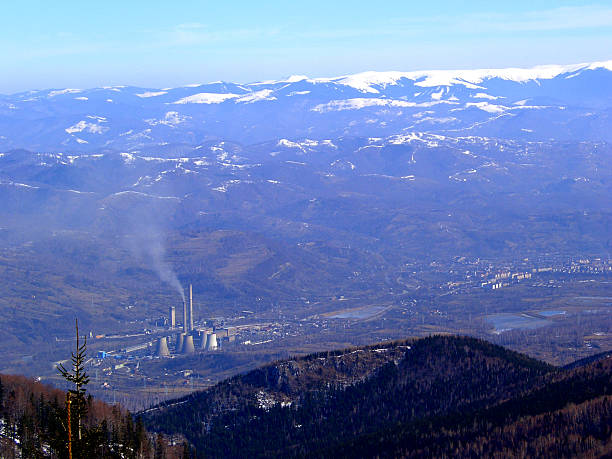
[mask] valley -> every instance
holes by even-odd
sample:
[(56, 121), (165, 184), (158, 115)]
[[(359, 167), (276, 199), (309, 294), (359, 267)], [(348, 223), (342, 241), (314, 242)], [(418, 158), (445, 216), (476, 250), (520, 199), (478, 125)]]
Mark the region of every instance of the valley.
[[(133, 121), (125, 120), (110, 130), (110, 113), (59, 132), (92, 143), (26, 144), (36, 150), (6, 150), (0, 156), (0, 250), (1, 311), (4, 317), (0, 349), (6, 356), (0, 372), (28, 374), (61, 385), (53, 366), (70, 352), (73, 319), (77, 316), (88, 339), (93, 394), (136, 410), (199, 389), (274, 360), (326, 350), (441, 333), (482, 337), (554, 364), (564, 364), (610, 347), (611, 243), (612, 149), (607, 141), (563, 136), (554, 140), (524, 132), (525, 137), (494, 126), (512, 117), (550, 134), (551, 124), (576, 126), (579, 108), (559, 109), (576, 102), (557, 86), (610, 78), (606, 63), (553, 71), (550, 76), (518, 81), (506, 76), (479, 77), (477, 84), (505, 99), (504, 108), (530, 97), (553, 97), (563, 120), (552, 118), (546, 108), (512, 109), (502, 115), (471, 106), (463, 112), (487, 117), (486, 133), (468, 129), (415, 130), (416, 126), (377, 128), (376, 138), (335, 132), (334, 123), (359, 126), (372, 116), (416, 116), (410, 104), (379, 103), (385, 93), (397, 100), (429, 98), (432, 110), (464, 105), (484, 90), (456, 81), (417, 96), (409, 92), (430, 80), (401, 76), (384, 84), (368, 75), (345, 81), (298, 81), (285, 84), (312, 86), (316, 110), (307, 104), (293, 109), (334, 119), (331, 130), (311, 135), (273, 138), (263, 125), (249, 131), (250, 143), (240, 135), (229, 141), (223, 128), (208, 135), (187, 135), (183, 128), (215, 107), (230, 114), (245, 102), (237, 97), (218, 103), (180, 103), (167, 122), (148, 125), (163, 130), (164, 143), (151, 136), (122, 136)], [(169, 307), (175, 307), (178, 327), (182, 326), (182, 297), (190, 283), (194, 290), (195, 346), (201, 346), (206, 334), (230, 328), (236, 331), (231, 341), (220, 337), (218, 350), (185, 355), (175, 349), (178, 334), (167, 325)], [(69, 93), (40, 93), (21, 103), (60, 108), (70, 117), (83, 117)], [(153, 107), (157, 96), (139, 97), (130, 88), (118, 88), (115, 95)], [(605, 118), (605, 101), (585, 95), (582, 107)], [(268, 103), (282, 104), (278, 95), (276, 100), (253, 100), (243, 115)], [(158, 340), (165, 337), (171, 356), (157, 357)], [(18, 102), (11, 102), (11, 118), (21, 114)], [(202, 88), (183, 88), (183, 98), (199, 92)]]

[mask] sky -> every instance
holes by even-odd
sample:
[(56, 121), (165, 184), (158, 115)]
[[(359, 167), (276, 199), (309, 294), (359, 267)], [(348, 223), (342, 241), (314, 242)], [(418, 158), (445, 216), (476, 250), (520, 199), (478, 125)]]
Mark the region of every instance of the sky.
[(486, 0), (370, 1), (319, 0), (299, 1), (207, 1), (177, 0), (173, 1), (108, 0), (97, 2), (19, 0), (15, 2), (3, 2), (0, 18), (0, 93), (7, 94), (25, 90), (55, 88), (85, 88), (112, 85), (132, 85), (150, 88), (159, 88), (214, 81), (249, 82), (282, 78), (297, 74), (315, 77), (327, 77), (367, 71), (518, 67), (546, 64), (569, 64), (612, 59), (612, 2), (519, 0), (507, 1)]

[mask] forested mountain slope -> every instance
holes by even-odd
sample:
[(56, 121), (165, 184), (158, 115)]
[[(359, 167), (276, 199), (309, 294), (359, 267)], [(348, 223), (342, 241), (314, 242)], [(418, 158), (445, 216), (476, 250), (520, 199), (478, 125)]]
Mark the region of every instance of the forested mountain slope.
[(612, 420), (612, 383), (612, 359), (605, 358), (573, 369), (559, 369), (483, 341), (470, 338), (438, 336), (417, 340), (389, 343), (337, 352), (323, 353), (276, 363), (226, 381), (211, 389), (148, 411), (143, 417), (150, 428), (167, 432), (180, 431), (207, 457), (236, 456), (390, 457), (457, 456), (561, 456), (590, 455), (596, 457), (609, 451)]
[[(0, 375), (0, 457), (4, 459), (13, 458), (68, 458), (66, 393), (21, 376)], [(169, 459), (181, 456), (183, 450), (182, 446), (172, 447), (166, 439), (161, 436), (151, 437), (139, 420), (133, 420), (130, 414), (118, 405), (112, 406), (89, 397), (87, 401), (87, 412), (82, 421), (82, 440), (78, 440), (77, 429), (75, 421), (76, 411), (74, 405), (71, 411), (73, 424), (72, 439), (72, 455), (74, 459), (83, 458), (144, 458), (163, 457)]]

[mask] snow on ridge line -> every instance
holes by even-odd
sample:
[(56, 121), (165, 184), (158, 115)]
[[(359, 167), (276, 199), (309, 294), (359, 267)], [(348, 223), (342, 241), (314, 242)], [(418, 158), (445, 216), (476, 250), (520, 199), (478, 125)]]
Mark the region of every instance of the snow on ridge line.
[(286, 95), (289, 97), (291, 96), (302, 95), (306, 95), (311, 93), (311, 91), (307, 90), (303, 91), (294, 91)]
[(180, 197), (170, 196), (162, 196), (154, 195), (136, 191), (130, 190), (124, 190), (126, 191), (122, 191), (111, 194), (110, 196), (119, 196), (132, 195), (145, 197), (163, 200), (173, 200), (180, 201)]
[(483, 99), (494, 100), (502, 98), (506, 98), (503, 96), (494, 96), (486, 93), (480, 92), (473, 95), (471, 96), (474, 98)]
[(50, 91), (47, 95), (49, 97), (54, 97), (59, 95), (70, 94), (75, 94), (83, 92), (83, 90), (81, 89), (74, 89), (66, 88), (68, 89), (58, 90), (54, 90)]
[(532, 80), (543, 79), (551, 79), (563, 74), (587, 70), (604, 69), (612, 71), (612, 60), (606, 61), (566, 65), (541, 65), (528, 68), (471, 69), (463, 70), (434, 70), (403, 72), (396, 71), (380, 72), (372, 71), (332, 78), (320, 78), (309, 81), (316, 82), (334, 82), (352, 87), (364, 92), (375, 93), (380, 92), (371, 85), (385, 87), (389, 85), (397, 85), (399, 80), (403, 78), (415, 81), (414, 85), (424, 87), (447, 86), (458, 84), (474, 89), (481, 88), (476, 85), (488, 79), (497, 78), (522, 83)]
[(167, 91), (162, 91), (147, 91), (143, 93), (134, 94), (138, 97), (143, 98), (147, 98), (159, 96), (166, 94), (167, 94)]
[[(602, 69), (612, 71), (612, 60), (566, 65), (540, 65), (528, 68), (512, 67), (508, 68), (486, 69), (430, 70), (408, 71), (368, 71), (355, 74), (349, 74), (333, 77), (310, 78), (303, 75), (295, 75), (279, 80), (270, 80), (243, 84), (248, 87), (306, 82), (313, 84), (320, 83), (333, 83), (351, 87), (362, 92), (375, 94), (380, 92), (379, 89), (391, 85), (397, 85), (402, 78), (414, 81), (415, 86), (426, 87), (462, 85), (472, 89), (485, 89), (477, 85), (488, 79), (497, 78), (521, 83), (533, 80), (544, 79), (551, 79), (563, 74), (567, 74), (566, 78), (572, 78), (578, 75), (580, 71)], [(47, 97), (53, 97), (58, 95), (82, 93), (87, 90), (66, 88), (59, 90), (49, 90)], [(135, 95), (139, 97), (155, 97), (175, 88), (168, 87), (158, 91), (154, 90), (149, 91), (143, 88), (141, 93)], [(196, 102), (184, 99), (194, 98), (198, 95), (194, 95), (179, 100), (173, 103), (220, 103), (218, 102)], [(109, 89), (117, 91), (126, 86), (101, 87), (87, 89)], [(196, 88), (204, 84), (199, 83), (181, 86), (181, 88)], [(240, 97), (240, 95), (228, 93), (229, 98)], [(29, 91), (29, 94), (45, 93), (43, 91)]]
[(237, 94), (231, 93), (198, 93), (181, 99), (171, 103), (174, 104), (187, 104), (191, 103), (200, 104), (218, 104), (230, 99), (241, 97)]
[(522, 83), (532, 80), (543, 79), (551, 79), (563, 74), (585, 70), (606, 69), (612, 71), (612, 61), (606, 61), (566, 65), (541, 65), (528, 68), (469, 69), (449, 70), (429, 70), (404, 72), (400, 71), (369, 71), (336, 77), (320, 78), (292, 77), (287, 80), (273, 80), (250, 84), (259, 85), (285, 83), (304, 81), (311, 83), (335, 83), (351, 87), (365, 93), (375, 94), (381, 92), (375, 87), (384, 88), (390, 85), (397, 85), (402, 78), (414, 81), (415, 86), (428, 87), (462, 85), (472, 89), (484, 89), (477, 85), (488, 79), (497, 78)]
[(270, 95), (274, 92), (270, 89), (262, 89), (264, 90), (257, 91), (243, 95), (237, 98), (235, 102), (252, 103), (259, 101), (270, 100), (276, 100), (276, 97)]
[(507, 107), (500, 105), (491, 104), (485, 101), (486, 102), (482, 102), (466, 103), (465, 106), (467, 108), (474, 107), (486, 112), (491, 113), (502, 113), (509, 109)]
[(382, 107), (400, 107), (404, 108), (413, 107), (429, 107), (440, 104), (449, 104), (456, 105), (456, 102), (441, 100), (436, 100), (429, 102), (419, 103), (401, 100), (377, 98), (352, 98), (354, 99), (338, 100), (333, 100), (327, 103), (316, 105), (311, 111), (322, 113), (334, 111), (355, 110), (371, 107), (379, 106)]
[(232, 99), (237, 103), (250, 103), (267, 100), (276, 100), (276, 97), (272, 96), (273, 90), (269, 89), (264, 89), (258, 91), (248, 92), (244, 94), (226, 93), (200, 93), (185, 97), (174, 102), (171, 104), (188, 104), (192, 103), (197, 104), (218, 104)]
[(278, 140), (276, 147), (296, 148), (305, 151), (305, 147), (309, 147), (326, 146), (335, 149), (339, 148), (329, 139), (319, 140), (314, 140), (306, 138), (299, 142), (295, 142), (284, 138)]
[(11, 181), (7, 181), (3, 180), (0, 179), (0, 185), (11, 186), (29, 189), (40, 189), (40, 187), (36, 186), (28, 185), (28, 184)]
[(288, 83), (294, 83), (304, 81), (312, 82), (313, 80), (308, 77), (304, 75), (292, 75), (286, 79), (278, 80), (266, 80), (258, 82), (254, 82), (246, 84), (246, 86), (274, 85)]

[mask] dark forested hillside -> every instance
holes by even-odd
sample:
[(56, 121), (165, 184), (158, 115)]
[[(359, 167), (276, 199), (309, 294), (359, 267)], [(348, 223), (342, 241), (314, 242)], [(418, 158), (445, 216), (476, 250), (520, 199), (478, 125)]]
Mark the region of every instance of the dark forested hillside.
[(604, 359), (571, 369), (559, 369), (483, 341), (470, 338), (438, 336), (419, 340), (397, 342), (310, 356), (276, 363), (224, 382), (211, 389), (148, 411), (143, 415), (149, 428), (169, 433), (182, 431), (202, 455), (214, 457), (281, 456), (346, 457), (543, 456), (603, 455), (610, 450), (612, 426), (612, 359)]
[(597, 457), (612, 452), (612, 359), (607, 359), (570, 371), (562, 371), (547, 375), (546, 382), (517, 397), (500, 398), (498, 402), (489, 408), (472, 409), (450, 412), (442, 416), (429, 416), (404, 424), (400, 424), (366, 435), (351, 439), (347, 442), (318, 452), (323, 455), (345, 457), (363, 456), (396, 457), (450, 456), (473, 457), (573, 457), (582, 456)]
[[(46, 386), (27, 378), (20, 376), (0, 375), (0, 457), (4, 459), (13, 458), (68, 458), (68, 452), (66, 426), (66, 396), (65, 392)], [(151, 437), (144, 428), (140, 420), (133, 420), (130, 414), (118, 406), (111, 406), (88, 397), (87, 402), (87, 415), (83, 418), (82, 441), (78, 441), (76, 432), (73, 432), (72, 458), (145, 458), (162, 457), (168, 459), (179, 456), (182, 452), (182, 447), (172, 447), (163, 436)]]

